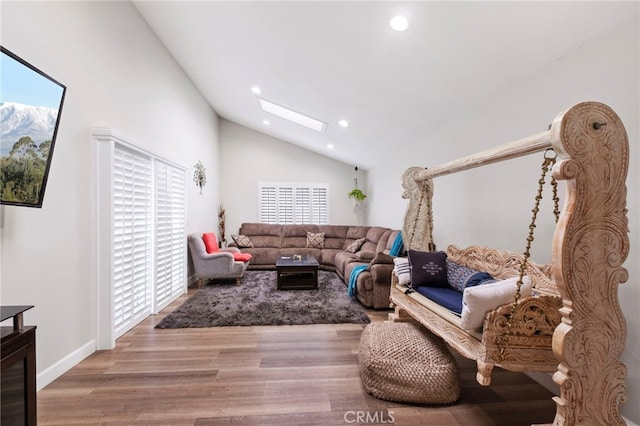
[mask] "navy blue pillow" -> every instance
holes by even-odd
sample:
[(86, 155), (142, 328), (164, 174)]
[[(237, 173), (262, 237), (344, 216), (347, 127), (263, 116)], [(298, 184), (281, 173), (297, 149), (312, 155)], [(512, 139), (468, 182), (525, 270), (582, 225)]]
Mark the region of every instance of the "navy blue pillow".
[(435, 252), (425, 252), (409, 249), (408, 256), (411, 269), (411, 282), (413, 289), (422, 286), (445, 288), (449, 288), (447, 277), (447, 267), (446, 262), (447, 254), (441, 251)]
[(447, 279), (450, 286), (454, 289), (462, 293), (466, 287), (470, 287), (485, 283), (494, 281), (494, 278), (489, 274), (485, 272), (481, 272), (464, 266), (448, 260), (446, 261), (447, 267)]

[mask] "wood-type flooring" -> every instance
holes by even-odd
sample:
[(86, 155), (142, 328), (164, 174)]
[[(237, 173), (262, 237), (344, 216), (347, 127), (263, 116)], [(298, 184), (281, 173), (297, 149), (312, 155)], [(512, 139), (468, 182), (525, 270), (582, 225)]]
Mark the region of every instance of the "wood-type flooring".
[[(154, 325), (186, 299), (185, 294), (159, 314), (148, 318), (118, 340), (115, 350), (97, 351), (37, 393), (39, 425), (273, 425), (351, 425), (374, 424), (417, 425), (526, 425), (552, 422), (555, 411), (553, 394), (524, 374), (495, 369), (490, 387), (482, 387), (475, 382), (475, 363), (455, 354), (461, 377), (462, 394), (459, 403), (448, 406), (418, 406), (388, 402), (371, 397), (362, 389), (358, 366), (358, 345), (363, 325), (348, 324), (289, 326), (228, 327), (197, 329), (155, 329)], [(387, 312), (368, 311), (373, 322), (386, 320)]]

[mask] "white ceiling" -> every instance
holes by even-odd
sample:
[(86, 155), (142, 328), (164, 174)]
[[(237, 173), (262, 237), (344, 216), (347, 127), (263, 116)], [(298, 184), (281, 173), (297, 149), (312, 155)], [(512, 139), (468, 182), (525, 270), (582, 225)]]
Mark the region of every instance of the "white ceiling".
[[(532, 76), (591, 40), (601, 37), (632, 18), (638, 9), (634, 2), (550, 2), (465, 2), (293, 1), (281, 2), (259, 1), (134, 1), (135, 7), (221, 117), (344, 162), (367, 169), (374, 167), (394, 152), (399, 143), (414, 143), (448, 122), (472, 110), (484, 101)], [(263, 98), (329, 123), (322, 134), (262, 112), (257, 97), (250, 90), (255, 85), (261, 87)], [(387, 23), (397, 13), (404, 13), (410, 21), (409, 29), (401, 33), (393, 31)], [(336, 124), (341, 119), (348, 119), (349, 127), (345, 129)], [(265, 118), (270, 119), (269, 127), (262, 123)]]

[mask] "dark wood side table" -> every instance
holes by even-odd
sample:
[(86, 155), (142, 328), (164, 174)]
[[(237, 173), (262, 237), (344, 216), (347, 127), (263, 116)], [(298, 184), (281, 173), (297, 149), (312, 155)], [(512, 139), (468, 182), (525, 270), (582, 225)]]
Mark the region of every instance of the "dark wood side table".
[(318, 268), (319, 264), (317, 260), (314, 256), (308, 255), (296, 256), (298, 255), (286, 255), (278, 257), (276, 262), (277, 278), (277, 290), (290, 290), (294, 289), (305, 290), (310, 290), (317, 289), (318, 285)]
[(1, 346), (0, 351), (1, 355), (0, 400), (0, 425), (37, 425), (36, 392), (36, 375), (35, 326), (23, 326), (23, 312), (34, 307), (30, 306), (0, 306), (0, 322), (13, 318), (13, 326), (0, 327), (1, 337)]

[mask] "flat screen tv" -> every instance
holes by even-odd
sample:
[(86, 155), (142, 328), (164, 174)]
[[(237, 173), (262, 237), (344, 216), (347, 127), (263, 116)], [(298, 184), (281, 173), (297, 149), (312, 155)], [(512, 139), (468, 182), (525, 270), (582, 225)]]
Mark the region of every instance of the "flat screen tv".
[(0, 45), (1, 52), (0, 57), (0, 204), (33, 207), (42, 207), (44, 195), (53, 153), (65, 95), (66, 87), (37, 68), (22, 59)]

